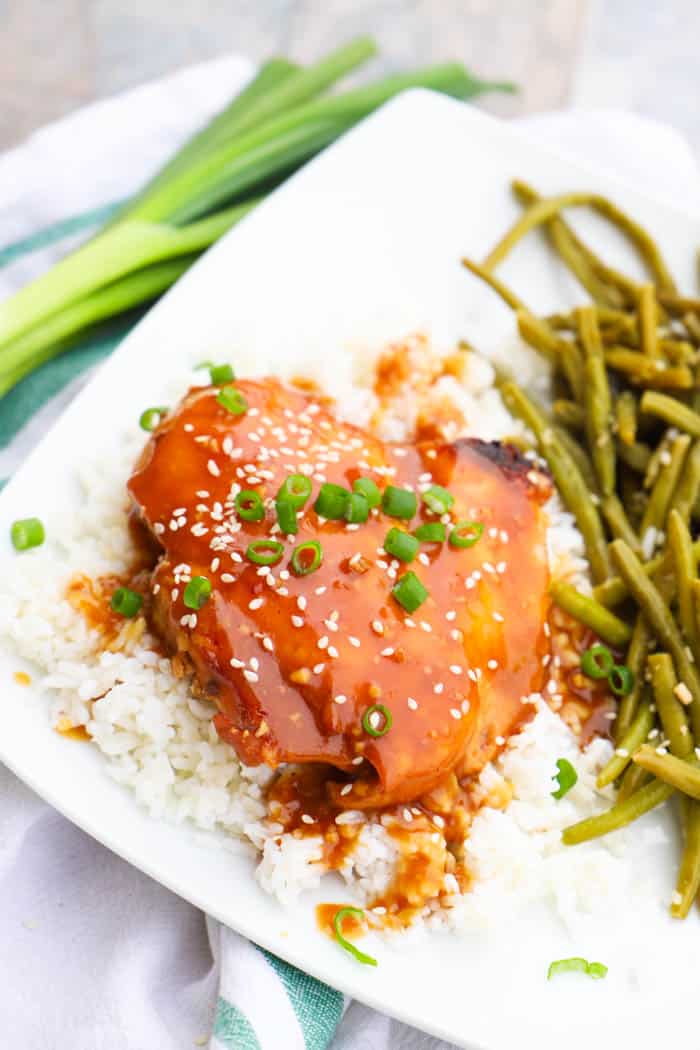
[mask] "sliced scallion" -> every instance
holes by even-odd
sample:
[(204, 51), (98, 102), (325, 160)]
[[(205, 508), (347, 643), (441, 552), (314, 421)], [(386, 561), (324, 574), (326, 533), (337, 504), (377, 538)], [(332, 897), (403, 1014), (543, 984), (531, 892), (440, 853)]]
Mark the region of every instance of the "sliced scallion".
[(195, 576), (186, 585), (183, 597), (183, 601), (186, 607), (195, 610), (201, 609), (211, 596), (212, 589), (212, 585), (209, 579), (203, 576)]
[(407, 571), (393, 587), (391, 592), (396, 601), (411, 615), (426, 599), (429, 593), (420, 580), (412, 571)]
[(372, 737), (379, 738), (387, 734), (391, 728), (393, 720), (390, 710), (384, 704), (373, 704), (365, 710), (362, 719), (362, 726), (365, 732)]
[(433, 485), (422, 494), (422, 501), (436, 514), (441, 515), (450, 510), (454, 503), (454, 498), (448, 490), (438, 485)]
[(321, 544), (317, 541), (313, 540), (300, 544), (294, 549), (291, 559), (291, 567), (294, 573), (299, 576), (307, 575), (317, 570), (321, 565), (323, 558), (323, 554)]
[(469, 548), (475, 545), (481, 537), (484, 531), (484, 525), (479, 522), (463, 520), (456, 523), (451, 530), (449, 534), (449, 542), (451, 546), (461, 549)]
[(284, 498), (277, 498), (275, 502), (276, 515), (278, 524), (282, 533), (286, 535), (295, 535), (298, 531), (298, 526), (297, 513), (293, 503), (289, 500)]
[(611, 689), (614, 694), (619, 697), (627, 696), (632, 690), (634, 686), (635, 678), (633, 671), (625, 665), (619, 665), (615, 664), (611, 669), (608, 678), (608, 682)]
[(562, 799), (574, 786), (578, 780), (578, 775), (572, 764), (565, 757), (557, 760), (556, 764), (558, 771), (552, 778), (557, 781), (559, 786), (557, 790), (551, 792), (552, 796), (558, 800)]
[(417, 512), (417, 496), (410, 490), (390, 485), (384, 490), (382, 498), (382, 509), (388, 516), (409, 521)]
[(608, 677), (614, 666), (614, 658), (612, 653), (608, 647), (600, 643), (596, 643), (587, 650), (582, 653), (581, 660), (581, 670), (588, 677), (592, 679), (603, 679)]
[(317, 498), (314, 504), (314, 509), (319, 516), (329, 520), (339, 520), (344, 519), (350, 497), (349, 491), (341, 486), (331, 483), (324, 483), (321, 487)]
[(369, 505), (370, 509), (377, 507), (381, 502), (381, 492), (376, 484), (372, 479), (363, 476), (356, 479), (353, 484), (353, 491), (364, 496)]
[(251, 542), (248, 546), (245, 552), (246, 558), (253, 563), (259, 565), (272, 565), (277, 563), (281, 558), (284, 552), (284, 547), (281, 542), (271, 539), (262, 539)]
[(33, 517), (32, 518), (20, 519), (13, 522), (10, 529), (12, 543), (17, 551), (24, 551), (42, 545), (45, 539), (45, 531), (44, 526), (40, 519)]
[(143, 598), (141, 594), (127, 587), (119, 587), (113, 592), (110, 603), (110, 606), (113, 611), (126, 618), (133, 618), (141, 609), (143, 602)]
[(216, 397), (216, 401), (230, 413), (236, 416), (244, 415), (248, 408), (248, 404), (244, 396), (239, 390), (232, 386), (224, 386), (219, 392)]
[(421, 542), (444, 542), (447, 535), (446, 525), (441, 522), (429, 522), (421, 525), (415, 529), (413, 535)]
[(578, 972), (588, 974), (588, 963), (586, 959), (579, 957), (571, 957), (571, 958), (556, 960), (551, 963), (548, 968), (547, 979), (550, 980), (554, 977), (565, 973)]
[(312, 489), (312, 484), (310, 478), (301, 474), (291, 474), (285, 480), (278, 491), (277, 498), (287, 500), (297, 510), (301, 509), (310, 497)]
[(333, 919), (333, 926), (335, 937), (339, 944), (359, 962), (366, 965), (377, 966), (377, 960), (361, 951), (344, 936), (342, 932), (342, 922), (347, 917), (351, 917), (363, 920), (365, 919), (364, 911), (358, 908), (349, 906), (339, 909), (336, 913)]
[(167, 406), (158, 406), (145, 409), (139, 418), (139, 426), (145, 431), (151, 432), (158, 426), (163, 416), (168, 410)]
[(240, 519), (246, 521), (259, 521), (263, 519), (265, 515), (265, 509), (263, 501), (259, 493), (253, 490), (242, 490), (236, 496), (234, 500), (234, 505), (237, 513)]
[(348, 523), (355, 524), (360, 524), (364, 523), (368, 520), (370, 509), (369, 504), (365, 496), (359, 493), (353, 492), (349, 494), (345, 514), (345, 518)]
[(387, 534), (383, 542), (383, 546), (387, 553), (393, 557), (405, 562), (409, 562), (414, 559), (419, 549), (420, 543), (416, 537), (394, 526)]
[(209, 368), (211, 383), (214, 385), (224, 385), (235, 381), (235, 375), (233, 367), (227, 363), (217, 365), (210, 365)]

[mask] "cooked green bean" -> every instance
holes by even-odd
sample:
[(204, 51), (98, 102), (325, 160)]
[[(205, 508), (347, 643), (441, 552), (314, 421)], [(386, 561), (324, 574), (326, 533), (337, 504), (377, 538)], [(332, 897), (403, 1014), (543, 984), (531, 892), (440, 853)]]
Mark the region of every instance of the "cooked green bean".
[(622, 777), (618, 790), (617, 797), (617, 802), (622, 802), (628, 798), (651, 780), (652, 776), (645, 770), (631, 762)]
[(632, 753), (638, 749), (647, 739), (654, 725), (655, 717), (649, 698), (643, 700), (629, 728), (621, 738), (612, 757), (601, 770), (597, 778), (596, 785), (600, 789), (615, 781), (624, 772), (630, 761)]
[(641, 557), (641, 545), (638, 537), (628, 520), (623, 504), (614, 492), (601, 500), (601, 512), (613, 536), (624, 540)]
[(514, 415), (523, 420), (537, 438), (539, 451), (546, 460), (565, 504), (575, 517), (583, 537), (594, 581), (600, 582), (610, 574), (610, 564), (606, 541), (599, 515), (592, 500), (590, 491), (570, 454), (566, 452), (553, 429), (533, 402), (513, 383), (505, 383), (501, 389), (501, 395), (507, 407)]
[(700, 345), (700, 316), (696, 313), (688, 312), (683, 317), (683, 322), (688, 334), (696, 345)]
[(486, 268), (478, 263), (465, 257), (461, 260), (463, 266), (490, 286), (494, 292), (499, 295), (504, 302), (515, 311), (522, 311), (531, 315), (531, 313), (526, 306), (509, 287), (502, 282)]
[(515, 312), (519, 333), (523, 340), (539, 352), (555, 367), (560, 363), (560, 349), (563, 342), (549, 327), (546, 322), (536, 317), (527, 310), (519, 309)]
[(669, 748), (676, 757), (686, 757), (693, 752), (693, 742), (684, 708), (675, 695), (678, 684), (671, 657), (668, 653), (656, 653), (649, 656), (648, 666), (657, 709), (665, 737), (669, 742)]
[(633, 756), (633, 761), (654, 775), (658, 780), (692, 798), (700, 800), (700, 769), (688, 760), (679, 758), (669, 754), (659, 754), (657, 750), (645, 744)]
[[(612, 576), (603, 583), (593, 588), (593, 597), (601, 604), (609, 608), (613, 608), (629, 597), (629, 591), (625, 582), (620, 576)], [(666, 574), (673, 567), (670, 552), (665, 551), (643, 564), (643, 569), (647, 576), (654, 577), (658, 570)], [(696, 560), (700, 562), (700, 538), (693, 543), (693, 552)]]
[(688, 521), (693, 508), (700, 494), (700, 441), (695, 441), (689, 451), (685, 461), (684, 466), (671, 502), (671, 508), (676, 510), (684, 521)]
[(590, 627), (601, 639), (618, 648), (625, 646), (631, 638), (632, 630), (629, 625), (592, 598), (583, 594), (570, 584), (560, 580), (553, 580), (548, 591), (556, 604), (580, 622)]
[(668, 358), (672, 363), (678, 365), (691, 366), (697, 363), (698, 352), (692, 343), (681, 339), (673, 338), (661, 338), (659, 341), (659, 348), (662, 354)]
[(592, 306), (580, 308), (577, 312), (580, 339), (584, 349), (584, 372), (585, 384), (583, 394), (586, 432), (589, 448), (601, 489), (605, 496), (614, 492), (616, 470), (615, 451), (611, 430), (612, 405), (596, 312)]
[(633, 470), (639, 473), (645, 473), (648, 467), (652, 454), (651, 450), (648, 445), (641, 442), (635, 442), (631, 445), (627, 445), (620, 441), (617, 442), (617, 454), (622, 461)]
[(677, 430), (670, 428), (663, 436), (650, 456), (643, 483), (645, 489), (651, 489), (657, 479), (663, 464), (669, 459), (673, 441), (677, 434)]
[(700, 315), (700, 299), (680, 295), (676, 293), (661, 289), (658, 293), (658, 298), (661, 304), (671, 313), (677, 317), (688, 312), (695, 313)]
[(671, 653), (679, 678), (688, 688), (692, 698), (689, 710), (695, 736), (700, 739), (700, 679), (695, 667), (689, 658), (685, 643), (673, 618), (657, 587), (645, 574), (639, 561), (624, 541), (616, 540), (611, 545), (611, 552), (620, 574), (625, 580), (649, 625), (665, 649)]
[(676, 918), (685, 918), (700, 888), (700, 803), (693, 801), (688, 804), (688, 810), (685, 822), (685, 843), (675, 891), (672, 899), (671, 910), (671, 915)]
[(618, 714), (615, 726), (615, 743), (620, 743), (634, 720), (645, 687), (644, 680), (648, 652), (651, 642), (651, 632), (643, 616), (639, 613), (634, 624), (625, 662), (633, 676), (633, 685), (629, 693), (621, 698), (618, 707)]
[(676, 574), (678, 611), (682, 630), (694, 656), (696, 663), (700, 663), (700, 649), (692, 589), (692, 583), (697, 577), (698, 563), (689, 529), (677, 510), (670, 510), (667, 521), (667, 539)]
[(584, 423), (584, 412), (580, 405), (573, 401), (565, 399), (558, 399), (553, 402), (552, 408), (552, 412), (555, 422), (560, 424), (573, 430), (579, 430), (583, 429)]
[(643, 353), (652, 358), (657, 358), (660, 354), (658, 343), (658, 334), (657, 329), (658, 313), (654, 284), (645, 284), (640, 287), (638, 305), (640, 338), (641, 346)]
[(640, 408), (643, 413), (655, 416), (684, 431), (696, 438), (700, 437), (700, 414), (695, 412), (674, 398), (654, 391), (646, 391), (641, 398)]
[(652, 492), (640, 526), (639, 534), (644, 548), (645, 538), (649, 529), (664, 530), (669, 507), (685, 460), (690, 443), (689, 435), (681, 434), (674, 439), (670, 453), (670, 460), (662, 466)]
[(585, 819), (565, 829), (562, 834), (562, 841), (567, 845), (575, 845), (601, 836), (626, 826), (670, 798), (674, 792), (674, 788), (658, 780), (653, 780), (620, 803), (619, 801), (608, 810), (596, 816)]
[(553, 425), (554, 434), (564, 449), (575, 462), (590, 492), (596, 494), (598, 493), (598, 482), (593, 465), (586, 451), (573, 434), (564, 427)]
[(630, 391), (625, 390), (618, 395), (615, 406), (617, 430), (620, 441), (627, 447), (634, 445), (636, 439), (637, 423), (637, 403), (634, 394)]
[(628, 381), (634, 385), (656, 389), (691, 389), (694, 385), (694, 378), (690, 369), (683, 365), (671, 366), (662, 358), (650, 358), (635, 350), (613, 346), (605, 350), (605, 362), (608, 367), (624, 374)]

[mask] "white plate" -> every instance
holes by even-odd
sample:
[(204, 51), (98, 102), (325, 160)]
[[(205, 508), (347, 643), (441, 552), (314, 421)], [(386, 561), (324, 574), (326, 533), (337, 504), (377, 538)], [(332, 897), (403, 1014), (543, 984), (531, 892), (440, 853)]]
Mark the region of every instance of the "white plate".
[[(681, 287), (693, 287), (694, 252), (700, 241), (700, 221), (531, 144), (521, 134), (462, 105), (425, 92), (412, 92), (391, 103), (301, 172), (205, 256), (135, 330), (63, 416), (0, 496), (1, 562), (14, 556), (6, 539), (12, 519), (38, 513), (51, 528), (52, 507), (81, 507), (72, 467), (100, 444), (109, 444), (143, 405), (155, 403), (168, 370), (219, 348), (252, 347), (262, 370), (323, 356), (330, 362), (352, 345), (381, 342), (423, 327), (439, 342), (465, 336), (487, 351), (512, 338), (513, 318), (458, 264), (461, 253), (481, 257), (516, 213), (507, 184), (517, 174), (544, 191), (593, 188), (618, 198), (657, 235)], [(0, 756), (32, 788), (90, 834), (177, 893), (275, 953), (360, 1000), (465, 1047), (489, 1049), (612, 1046), (619, 1036), (642, 1050), (673, 1031), (675, 1020), (691, 1016), (698, 971), (687, 962), (700, 959), (698, 918), (674, 925), (662, 908), (673, 884), (674, 840), (665, 816), (653, 815), (662, 837), (652, 856), (631, 851), (628, 862), (649, 873), (650, 893), (636, 915), (586, 921), (577, 931), (567, 930), (541, 908), (523, 919), (462, 936), (431, 935), (388, 944), (368, 941), (381, 963), (377, 969), (362, 968), (315, 929), (313, 900), (337, 898), (338, 890), (304, 898), (302, 905), (287, 912), (256, 887), (249, 858), (206, 847), (192, 831), (151, 820), (128, 794), (106, 777), (98, 750), (69, 744), (48, 727), (46, 696), (12, 684), (17, 658), (0, 652), (4, 712)], [(531, 239), (504, 267), (503, 274), (537, 310), (555, 309), (572, 300), (573, 287), (541, 245)], [(572, 954), (604, 960), (611, 966), (607, 981), (544, 980), (548, 961)], [(627, 266), (627, 249), (601, 225), (594, 226), (601, 252)]]

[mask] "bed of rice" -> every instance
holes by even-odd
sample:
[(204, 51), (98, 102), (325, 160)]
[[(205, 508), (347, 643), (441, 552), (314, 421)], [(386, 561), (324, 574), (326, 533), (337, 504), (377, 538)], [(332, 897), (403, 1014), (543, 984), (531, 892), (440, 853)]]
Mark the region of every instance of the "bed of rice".
[[(271, 772), (242, 766), (229, 746), (219, 741), (211, 722), (212, 708), (191, 696), (186, 681), (173, 677), (169, 662), (150, 649), (148, 637), (127, 622), (115, 651), (105, 651), (100, 637), (64, 597), (65, 585), (76, 571), (93, 577), (125, 570), (130, 560), (130, 541), (126, 523), (125, 482), (144, 437), (135, 426), (97, 462), (79, 467), (86, 505), (80, 517), (48, 522), (51, 541), (46, 546), (16, 559), (16, 570), (0, 598), (0, 630), (21, 657), (31, 660), (51, 698), (50, 720), (84, 726), (105, 757), (105, 769), (156, 817), (215, 831), (224, 844), (232, 837), (252, 843), (260, 855), (256, 875), (262, 887), (283, 901), (318, 885), (324, 874), (319, 838), (280, 835), (280, 828), (266, 821), (262, 790)], [(621, 902), (638, 890), (620, 857), (625, 841), (625, 832), (569, 851), (560, 845), (561, 828), (608, 805), (611, 794), (595, 790), (595, 772), (610, 755), (610, 744), (598, 738), (581, 754), (575, 734), (536, 696), (536, 716), (479, 779), (486, 794), (507, 784), (514, 797), (505, 810), (484, 807), (475, 818), (466, 844), (467, 864), (475, 880), (468, 894), (458, 894), (454, 878), (446, 874), (443, 896), (426, 905), (421, 916), (428, 925), (468, 926), (502, 917), (505, 903), (517, 909), (538, 901), (551, 903), (566, 922), (583, 912)], [(448, 398), (462, 411), (468, 433), (490, 439), (513, 434), (519, 427), (507, 414), (493, 385), (492, 365), (476, 354), (468, 354), (464, 377), (442, 376), (430, 390), (429, 397)], [(378, 407), (371, 386), (374, 354), (367, 353), (297, 369), (336, 399), (339, 415), (366, 426)], [(397, 848), (380, 823), (365, 823), (356, 846), (342, 870), (352, 897), (362, 904), (381, 892), (392, 879)], [(581, 539), (569, 515), (553, 500), (550, 509), (549, 549), (552, 572), (585, 579)], [(382, 415), (378, 427), (384, 437), (398, 439), (410, 433), (420, 398), (403, 393)], [(552, 776), (557, 758), (568, 757), (578, 769), (579, 781), (562, 802), (552, 799)], [(172, 403), (203, 376), (189, 372), (173, 377), (163, 402)], [(255, 374), (255, 364), (235, 355), (238, 375)], [(533, 368), (523, 348), (523, 371)], [(424, 353), (419, 339), (413, 349)]]

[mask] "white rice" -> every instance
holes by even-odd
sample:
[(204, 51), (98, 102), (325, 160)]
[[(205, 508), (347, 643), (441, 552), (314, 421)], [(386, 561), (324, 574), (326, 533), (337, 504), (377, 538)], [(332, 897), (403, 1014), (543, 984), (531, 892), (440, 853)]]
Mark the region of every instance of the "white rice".
[[(86, 729), (105, 757), (105, 769), (155, 816), (177, 822), (187, 820), (229, 842), (232, 837), (252, 844), (260, 855), (256, 876), (264, 889), (284, 901), (318, 885), (324, 874), (320, 837), (296, 838), (266, 819), (262, 791), (271, 771), (242, 766), (231, 747), (220, 741), (211, 721), (212, 708), (191, 696), (186, 681), (175, 679), (168, 661), (149, 649), (149, 636), (127, 638), (121, 651), (104, 652), (102, 639), (64, 597), (66, 584), (76, 572), (94, 577), (127, 569), (132, 551), (126, 523), (125, 483), (144, 437), (135, 427), (96, 463), (80, 469), (86, 505), (80, 518), (51, 522), (46, 546), (16, 559), (16, 569), (0, 599), (0, 636), (40, 670), (39, 685), (50, 691), (52, 724), (66, 719)], [(446, 874), (441, 892), (449, 894), (426, 904), (421, 913), (427, 925), (466, 926), (502, 917), (505, 900), (520, 908), (537, 899), (549, 902), (566, 920), (576, 913), (629, 897), (627, 867), (620, 858), (624, 832), (568, 852), (561, 844), (561, 828), (604, 807), (611, 794), (595, 789), (595, 772), (611, 753), (610, 745), (597, 738), (581, 755), (576, 737), (561, 719), (535, 696), (537, 715), (479, 777), (485, 794), (508, 785), (514, 799), (505, 810), (484, 807), (476, 817), (466, 843), (467, 863), (475, 881), (470, 893), (459, 895), (454, 878)], [(494, 440), (523, 430), (506, 411), (494, 386), (492, 365), (476, 354), (469, 354), (464, 381), (443, 375), (423, 397), (449, 398), (464, 414), (467, 433)], [(387, 888), (393, 876), (398, 848), (382, 826), (359, 814), (342, 817), (366, 823), (341, 872), (359, 903), (365, 903)], [(367, 353), (295, 370), (314, 379), (336, 400), (339, 415), (366, 426), (378, 407), (371, 387), (373, 355)], [(550, 505), (549, 555), (552, 572), (587, 579), (581, 539), (571, 519), (554, 498)], [(382, 416), (379, 427), (383, 437), (398, 439), (410, 432), (422, 397), (403, 396)], [(559, 803), (551, 795), (556, 758), (569, 757), (580, 773), (576, 787)], [(202, 381), (202, 374), (175, 376), (163, 400), (172, 403), (191, 385)], [(255, 374), (255, 364), (235, 355), (238, 375)], [(446, 854), (445, 839), (420, 842), (414, 844)], [(412, 344), (419, 357), (424, 351), (419, 339)], [(106, 693), (97, 705), (89, 701)]]

